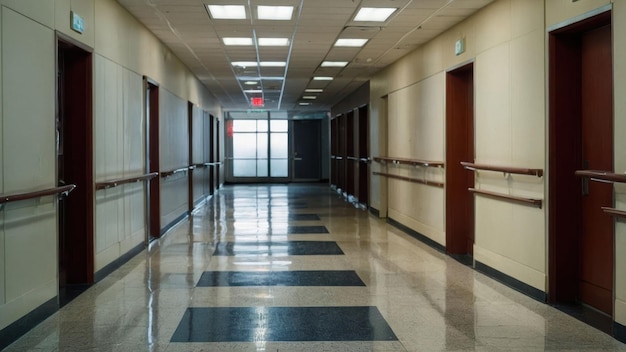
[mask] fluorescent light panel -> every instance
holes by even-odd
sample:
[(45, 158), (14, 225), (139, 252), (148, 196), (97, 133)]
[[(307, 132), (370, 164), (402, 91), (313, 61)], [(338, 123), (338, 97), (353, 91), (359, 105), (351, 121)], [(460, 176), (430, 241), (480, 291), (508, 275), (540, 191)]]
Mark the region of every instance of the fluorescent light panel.
[(324, 61), (323, 63), (322, 61), (321, 67), (344, 67), (349, 63), (346, 61)]
[(304, 102), (300, 102), (299, 105), (302, 106), (310, 106), (311, 104), (312, 103)]
[(247, 19), (246, 13), (245, 6), (241, 5), (207, 5), (212, 18), (215, 19)]
[(306, 100), (314, 100), (318, 98), (315, 96), (303, 96), (302, 98)]
[(364, 7), (359, 10), (353, 21), (377, 22), (385, 22), (398, 8), (380, 8)]
[(323, 89), (305, 89), (305, 92), (310, 93), (322, 93), (323, 91)]
[(259, 38), (258, 41), (258, 45), (261, 46), (288, 46), (289, 44), (289, 39), (287, 38)]
[(257, 67), (258, 65), (258, 63), (254, 61), (235, 61), (237, 62), (232, 62), (233, 67), (234, 66), (243, 67)]
[(335, 46), (342, 47), (363, 47), (368, 41), (368, 39), (357, 39), (341, 38), (336, 41)]
[(313, 77), (313, 80), (322, 81), (329, 81), (333, 80), (333, 77), (315, 76), (317, 77)]
[(259, 83), (256, 81), (247, 81), (243, 84), (248, 85), (256, 85)]
[(256, 67), (260, 65), (262, 67), (284, 67), (286, 66), (286, 62), (282, 61), (262, 61), (259, 63), (252, 61), (237, 61), (232, 63), (233, 66), (244, 67)]
[(252, 38), (240, 37), (226, 37), (222, 38), (225, 45), (230, 46), (250, 46), (254, 43), (253, 42)]
[(257, 15), (259, 20), (291, 20), (293, 12), (293, 6), (257, 6)]
[(260, 64), (261, 67), (284, 67), (286, 66), (286, 62), (274, 61), (261, 61)]
[(263, 93), (263, 91), (261, 90), (244, 90), (244, 93), (253, 94), (259, 93)]

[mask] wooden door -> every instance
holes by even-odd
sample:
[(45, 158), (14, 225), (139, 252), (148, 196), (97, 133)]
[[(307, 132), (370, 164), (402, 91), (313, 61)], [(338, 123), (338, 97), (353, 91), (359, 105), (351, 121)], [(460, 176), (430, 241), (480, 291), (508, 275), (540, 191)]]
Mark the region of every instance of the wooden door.
[[(160, 172), (159, 134), (159, 87), (153, 82), (145, 78), (145, 104), (148, 127), (147, 150), (147, 167), (149, 173), (156, 172)], [(159, 238), (161, 234), (160, 194), (160, 175), (149, 181), (147, 197), (148, 209), (148, 222), (149, 226), (147, 242), (154, 238)]]
[[(611, 26), (604, 26), (581, 35), (581, 69), (582, 155), (582, 163), (581, 168), (595, 170), (613, 170), (613, 99)], [(584, 184), (582, 199), (582, 220), (580, 244), (580, 277), (579, 286), (581, 302), (588, 304), (610, 315), (613, 313), (613, 219), (602, 212), (601, 207), (612, 205), (613, 189), (611, 184), (582, 180)]]
[(549, 301), (554, 304), (581, 304), (613, 316), (613, 288), (614, 266), (613, 221), (611, 217), (602, 213), (601, 206), (612, 206), (613, 189), (611, 185), (585, 180), (574, 175), (576, 170), (586, 169), (613, 170), (613, 104), (611, 15), (609, 11), (551, 32), (549, 40), (550, 55), (549, 130), (550, 149), (549, 158)]
[(61, 288), (74, 284), (94, 283), (94, 204), (92, 94), (92, 54), (68, 42), (60, 40), (58, 44), (58, 86), (57, 97), (58, 115), (57, 119), (58, 145), (57, 155), (58, 161), (58, 181), (60, 185), (73, 184), (77, 186), (70, 196), (60, 202), (59, 221), (59, 283)]
[(446, 212), (446, 250), (449, 254), (459, 256), (472, 256), (474, 240), (474, 198), (467, 188), (474, 188), (474, 174), (464, 169), (461, 165), (461, 161), (474, 162), (474, 100), (473, 63), (447, 73), (446, 78)]
[(369, 155), (369, 126), (368, 105), (359, 108), (358, 113), (359, 122), (358, 123), (359, 128), (358, 135), (358, 155), (359, 159), (358, 178), (358, 195), (359, 203), (369, 206), (369, 163), (368, 159)]
[(345, 131), (345, 157), (344, 157), (346, 173), (345, 180), (345, 190), (348, 196), (353, 196), (356, 194), (355, 179), (356, 160), (353, 159), (356, 157), (354, 132), (355, 130), (355, 115), (354, 111), (350, 111), (346, 116)]

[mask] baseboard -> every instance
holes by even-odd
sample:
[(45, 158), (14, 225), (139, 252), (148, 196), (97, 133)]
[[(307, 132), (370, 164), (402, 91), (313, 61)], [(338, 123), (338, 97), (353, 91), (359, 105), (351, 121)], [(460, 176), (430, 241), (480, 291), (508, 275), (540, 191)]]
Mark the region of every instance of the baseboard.
[(396, 227), (404, 232), (417, 239), (429, 246), (440, 252), (445, 253), (445, 247), (437, 242), (422, 234), (410, 228), (391, 218), (387, 218), (387, 223), (391, 224), (392, 226)]
[(378, 209), (371, 207), (369, 209), (370, 213), (377, 217), (378, 218), (380, 218), (380, 211)]
[(621, 323), (614, 322), (613, 325), (613, 334), (614, 338), (621, 342), (626, 344), (626, 326), (619, 324)]
[(0, 331), (0, 350), (2, 350), (14, 342), (26, 333), (57, 311), (59, 307), (58, 296), (51, 299), (8, 326)]
[(95, 283), (100, 281), (127, 262), (134, 257), (140, 253), (145, 249), (144, 243), (140, 243), (129, 251), (118, 258), (112, 262), (108, 264), (101, 269), (95, 273), (94, 277)]
[(514, 278), (478, 261), (475, 261), (474, 266), (475, 270), (480, 272), (491, 278), (504, 284), (526, 295), (543, 303), (547, 303), (547, 294), (544, 292), (521, 281)]

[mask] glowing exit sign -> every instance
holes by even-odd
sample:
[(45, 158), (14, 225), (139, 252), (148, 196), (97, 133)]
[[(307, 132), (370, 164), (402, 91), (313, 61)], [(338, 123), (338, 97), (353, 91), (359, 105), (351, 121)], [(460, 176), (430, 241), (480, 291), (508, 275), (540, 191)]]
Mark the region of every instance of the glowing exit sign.
[(79, 15), (72, 11), (70, 12), (71, 22), (71, 29), (81, 34), (84, 32), (84, 19)]
[(264, 99), (261, 97), (253, 97), (252, 96), (251, 101), (252, 106), (259, 107), (265, 106), (264, 105)]

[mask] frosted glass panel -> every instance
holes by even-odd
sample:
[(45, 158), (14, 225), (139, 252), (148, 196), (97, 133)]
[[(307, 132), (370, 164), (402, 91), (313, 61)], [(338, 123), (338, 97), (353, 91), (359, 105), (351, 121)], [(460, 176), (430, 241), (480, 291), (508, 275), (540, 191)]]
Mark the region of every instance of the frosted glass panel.
[(256, 120), (233, 120), (233, 131), (236, 132), (256, 132), (257, 125)]
[(286, 159), (272, 159), (271, 162), (271, 177), (288, 177), (288, 160)]
[(259, 159), (261, 160), (257, 160), (257, 176), (260, 177), (268, 177), (268, 160), (266, 159)]
[(268, 130), (268, 121), (266, 120), (258, 120), (257, 123), (257, 131), (260, 132), (267, 132)]
[(270, 122), (271, 132), (287, 132), (288, 130), (288, 121), (286, 120), (273, 120), (271, 121)]
[(235, 133), (233, 136), (233, 158), (256, 158), (256, 149), (257, 145), (256, 140), (256, 134), (252, 133)]
[(271, 158), (288, 158), (288, 133), (271, 133), (271, 148), (270, 152), (271, 154)]
[(260, 133), (258, 134), (257, 135), (257, 158), (263, 158), (267, 159), (269, 157), (268, 152), (268, 135), (265, 133)]
[(257, 160), (233, 160), (233, 175), (236, 177), (255, 177), (257, 172)]

